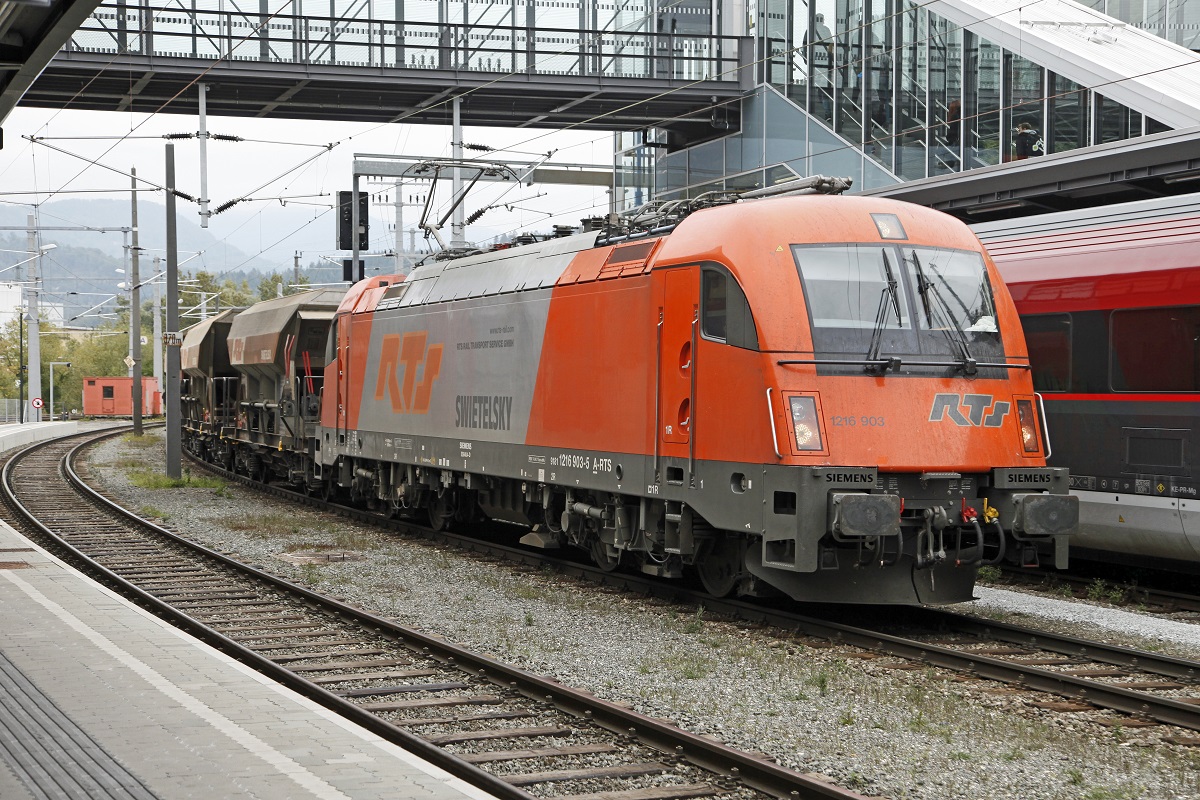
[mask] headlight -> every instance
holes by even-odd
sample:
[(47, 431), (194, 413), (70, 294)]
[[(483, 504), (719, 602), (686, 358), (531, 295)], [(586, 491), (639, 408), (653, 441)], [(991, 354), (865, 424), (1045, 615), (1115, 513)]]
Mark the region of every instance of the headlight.
[(1035, 416), (1032, 401), (1018, 399), (1017, 404), (1019, 423), (1023, 448), (1025, 453), (1035, 453), (1039, 451), (1040, 447), (1036, 417)]
[(807, 396), (795, 396), (790, 398), (790, 404), (795, 440), (797, 449), (803, 451), (813, 450), (818, 451), (823, 449), (816, 409), (815, 398)]

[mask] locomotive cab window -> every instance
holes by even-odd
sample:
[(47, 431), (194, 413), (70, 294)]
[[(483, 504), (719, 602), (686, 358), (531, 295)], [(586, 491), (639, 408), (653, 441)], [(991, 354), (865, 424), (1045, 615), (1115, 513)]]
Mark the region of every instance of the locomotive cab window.
[(746, 296), (735, 279), (722, 268), (714, 267), (703, 267), (701, 294), (701, 332), (705, 338), (724, 342), (740, 348), (758, 350), (757, 332)]
[(963, 342), (973, 358), (991, 360), (1004, 355), (988, 273), (981, 253), (940, 248), (849, 243), (817, 246), (794, 245), (792, 249), (804, 291), (816, 351), (835, 356), (927, 356), (929, 361), (963, 357)]

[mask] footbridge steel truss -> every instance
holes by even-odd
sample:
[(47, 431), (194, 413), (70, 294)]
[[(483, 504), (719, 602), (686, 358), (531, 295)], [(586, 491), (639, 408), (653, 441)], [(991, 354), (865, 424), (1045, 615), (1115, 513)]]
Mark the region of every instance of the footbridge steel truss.
[[(168, 6), (104, 3), (88, 17), (24, 96), (22, 106), (194, 114), (198, 111), (197, 79), (208, 85), (207, 111), (219, 115), (378, 122), (450, 123), (452, 96), (461, 95), (462, 122), (469, 125), (620, 130), (709, 122), (714, 104), (736, 97), (753, 84), (752, 46), (748, 38), (715, 34), (711, 2), (669, 3), (665, 12), (642, 0), (606, 4), (601, 0), (508, 0), (504, 2), (395, 0), (392, 19), (371, 18), (366, 12), (379, 13), (381, 0), (357, 3), (331, 17), (336, 3), (325, 5), (325, 15), (271, 13), (265, 0), (252, 11), (238, 10), (235, 2), (213, 10), (192, 3)], [(293, 0), (286, 8), (306, 11), (305, 0)]]

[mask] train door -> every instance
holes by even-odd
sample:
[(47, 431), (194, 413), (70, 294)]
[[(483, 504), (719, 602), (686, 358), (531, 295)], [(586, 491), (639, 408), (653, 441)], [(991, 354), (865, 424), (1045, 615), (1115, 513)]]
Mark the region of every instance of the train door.
[[(688, 479), (695, 466), (690, 463), (692, 441), (695, 425), (694, 404), (696, 364), (695, 360), (698, 314), (698, 280), (695, 268), (668, 270), (664, 275), (660, 299), (659, 378), (658, 439), (662, 454), (667, 458), (688, 458)], [(666, 481), (674, 483), (684, 481), (683, 467), (668, 464), (665, 470)]]

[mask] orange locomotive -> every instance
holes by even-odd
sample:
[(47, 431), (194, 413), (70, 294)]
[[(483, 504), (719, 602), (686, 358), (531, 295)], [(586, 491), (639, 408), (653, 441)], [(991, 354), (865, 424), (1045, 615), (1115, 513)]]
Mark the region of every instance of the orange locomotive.
[(1077, 528), (1077, 499), (1068, 495), (1067, 470), (1047, 468), (1040, 404), (1031, 384), (1026, 347), (1012, 302), (987, 254), (964, 224), (938, 212), (890, 200), (814, 195), (737, 202), (729, 197), (637, 233), (592, 232), (418, 267), (407, 280), (376, 279), (356, 285), (340, 304), (331, 332), (311, 481), (389, 512), (425, 512), (436, 526), (479, 515), (527, 525), (526, 545), (583, 547), (603, 567), (625, 565), (672, 578), (693, 566), (714, 595), (782, 593), (801, 600), (853, 603), (943, 603), (969, 600), (979, 564), (1007, 560), (1030, 565), (1048, 548), (1065, 567), (1068, 536)]

